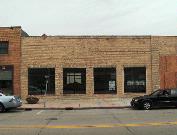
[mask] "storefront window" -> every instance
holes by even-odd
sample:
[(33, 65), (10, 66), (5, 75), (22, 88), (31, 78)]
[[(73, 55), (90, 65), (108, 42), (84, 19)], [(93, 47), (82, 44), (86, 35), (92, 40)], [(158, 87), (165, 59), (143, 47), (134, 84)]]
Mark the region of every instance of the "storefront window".
[(55, 94), (55, 69), (53, 68), (29, 68), (28, 71), (28, 94), (31, 95), (44, 95), (46, 91), (46, 94)]
[(124, 69), (124, 82), (125, 92), (133, 92), (135, 93), (146, 92), (146, 68), (144, 67), (127, 67), (125, 68)]
[(10, 66), (6, 65), (4, 66), (0, 66), (0, 90), (4, 92), (2, 93), (9, 95), (13, 94), (13, 66)]
[(97, 94), (109, 94), (118, 92), (116, 90), (116, 68), (94, 68), (94, 93)]
[(64, 94), (85, 94), (86, 92), (86, 69), (84, 68), (64, 68), (63, 71), (63, 80)]

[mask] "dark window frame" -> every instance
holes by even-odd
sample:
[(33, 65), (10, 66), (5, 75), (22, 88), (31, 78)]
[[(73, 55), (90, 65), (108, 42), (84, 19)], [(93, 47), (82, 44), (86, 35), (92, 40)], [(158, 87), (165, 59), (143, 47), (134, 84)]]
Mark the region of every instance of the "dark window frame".
[[(11, 71), (11, 76), (12, 74), (11, 79), (12, 80), (5, 80), (9, 82), (6, 83), (11, 84), (11, 88), (10, 86), (11, 90), (12, 91), (8, 92), (4, 91), (4, 88), (1, 88), (0, 89), (2, 89), (2, 91), (6, 94), (10, 94), (10, 95), (14, 94), (14, 71), (15, 73), (14, 69), (14, 65), (0, 65), (0, 71)], [(3, 84), (4, 84), (4, 83), (3, 82)]]
[(4, 55), (9, 53), (9, 41), (0, 41), (0, 55)]
[[(28, 68), (28, 95), (44, 95), (46, 90), (46, 80), (48, 83), (47, 87), (48, 89), (48, 90), (46, 94), (51, 95), (55, 95), (55, 68)], [(38, 80), (36, 78), (36, 81), (41, 81), (40, 82), (40, 83), (33, 82), (33, 81), (32, 77), (36, 77), (35, 78), (39, 77)], [(41, 73), (40, 75), (36, 74), (34, 74), (36, 72)], [(32, 92), (29, 90), (31, 89), (35, 90)], [(46, 76), (48, 76), (48, 79), (46, 79)], [(32, 80), (29, 79), (31, 78)], [(40, 70), (42, 71), (39, 71)], [(36, 92), (37, 91), (39, 92)]]
[[(94, 83), (94, 94), (117, 94), (117, 83), (116, 79), (117, 81), (116, 72), (116, 67), (97, 67), (93, 69)], [(112, 82), (114, 82), (114, 88), (111, 90), (109, 85), (111, 84), (108, 84)]]
[[(146, 67), (124, 67), (124, 93), (146, 93), (147, 88), (146, 87), (146, 81), (147, 83), (146, 77), (147, 75), (146, 71)], [(139, 70), (138, 72), (136, 71)], [(141, 73), (143, 74), (138, 74)]]
[[(63, 68), (63, 94), (86, 94), (86, 68)], [(76, 81), (76, 78), (81, 80), (80, 81), (79, 83), (77, 79)], [(68, 80), (69, 78), (69, 82), (68, 84)]]

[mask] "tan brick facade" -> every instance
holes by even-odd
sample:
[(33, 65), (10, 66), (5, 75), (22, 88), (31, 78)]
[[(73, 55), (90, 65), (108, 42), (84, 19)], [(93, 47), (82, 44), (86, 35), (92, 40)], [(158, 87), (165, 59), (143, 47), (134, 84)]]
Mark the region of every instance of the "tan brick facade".
[(8, 53), (9, 54), (0, 54), (0, 66), (9, 66), (9, 65), (13, 67), (13, 94), (18, 95), (20, 95), (21, 94), (20, 89), (20, 71), (21, 53), (21, 31), (22, 33), (21, 27), (0, 27), (0, 41), (7, 41), (9, 42)]
[[(55, 68), (55, 96), (63, 96), (63, 68), (86, 68), (86, 96), (99, 96), (94, 94), (94, 85), (93, 68), (100, 67), (112, 67), (116, 68), (116, 74), (117, 94), (113, 96), (117, 96), (120, 97), (124, 96), (141, 95), (141, 94), (131, 93), (124, 93), (124, 67), (146, 67), (146, 93), (141, 93), (146, 94), (152, 92), (152, 88), (156, 87), (160, 88), (160, 83), (157, 81), (153, 81), (153, 77), (158, 79), (159, 75), (158, 64), (157, 64), (159, 57), (158, 48), (153, 46), (151, 42), (151, 36), (112, 36), (105, 36), (101, 37), (97, 36), (93, 37), (89, 36), (83, 37), (67, 37), (54, 36), (50, 37), (28, 37), (22, 38), (22, 52), (21, 75), (21, 81), (22, 97), (26, 97), (28, 92), (28, 68), (37, 67), (51, 67)], [(153, 70), (154, 76), (151, 75)], [(101, 96), (104, 96), (103, 93)]]
[[(96, 96), (107, 97), (111, 96), (119, 97), (123, 97), (147, 94), (151, 92), (156, 89), (160, 88), (160, 84), (163, 84), (164, 78), (161, 80), (159, 79), (163, 77), (159, 75), (164, 66), (163, 62), (160, 63), (160, 58), (171, 57), (177, 57), (177, 36), (40, 36), (36, 36), (26, 37), (27, 34), (22, 31), (21, 27), (0, 27), (0, 41), (8, 41), (9, 43), (8, 54), (0, 54), (0, 66), (8, 65), (13, 66), (13, 93), (16, 95), (21, 95), (24, 99), (28, 94), (28, 68), (55, 68), (55, 96), (60, 97), (64, 95), (63, 92), (63, 68), (86, 68), (86, 94), (70, 94), (73, 96)], [(94, 68), (112, 68), (116, 69), (116, 94), (94, 94)], [(124, 69), (128, 67), (145, 67), (146, 71), (146, 92), (142, 93), (125, 93), (124, 82)], [(174, 66), (173, 62), (164, 62), (169, 67), (168, 63)], [(176, 76), (173, 74), (174, 80), (176, 80)], [(170, 79), (166, 80), (170, 82)], [(173, 86), (176, 86), (175, 82)]]
[[(86, 68), (86, 96), (109, 96), (126, 97), (138, 95), (147, 94), (160, 87), (159, 62), (160, 56), (171, 55), (176, 55), (177, 37), (151, 36), (84, 36), (70, 36), (72, 37), (62, 36), (36, 37), (22, 37), (22, 43), (21, 50), (22, 48), (21, 73), (21, 94), (24, 99), (28, 94), (28, 68), (55, 68), (55, 96), (59, 97), (63, 95), (63, 68)], [(106, 95), (102, 94), (100, 95), (94, 94), (94, 82), (93, 69), (97, 67), (112, 67), (116, 68), (116, 74), (117, 94), (110, 95)], [(146, 67), (146, 93), (139, 94), (137, 93), (124, 93), (124, 67)]]

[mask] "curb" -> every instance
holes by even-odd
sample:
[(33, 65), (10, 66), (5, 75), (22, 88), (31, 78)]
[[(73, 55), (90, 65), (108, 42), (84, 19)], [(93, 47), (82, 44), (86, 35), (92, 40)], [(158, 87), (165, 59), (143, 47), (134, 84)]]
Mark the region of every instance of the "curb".
[(24, 107), (18, 108), (16, 109), (19, 110), (23, 110), (27, 111), (34, 110), (83, 110), (98, 109), (119, 109), (132, 108), (129, 106), (119, 106), (115, 107), (84, 107), (80, 108), (72, 107), (56, 108), (49, 108), (51, 107), (43, 108), (28, 108), (30, 107), (26, 108), (22, 108)]

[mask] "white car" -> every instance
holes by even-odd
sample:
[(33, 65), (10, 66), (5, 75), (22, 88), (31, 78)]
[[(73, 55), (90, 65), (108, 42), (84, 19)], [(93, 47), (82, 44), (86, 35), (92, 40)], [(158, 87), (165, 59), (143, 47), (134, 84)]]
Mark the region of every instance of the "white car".
[(3, 112), (7, 110), (16, 108), (21, 106), (22, 104), (22, 102), (19, 97), (15, 96), (7, 96), (1, 93), (0, 94), (0, 112)]

